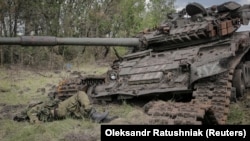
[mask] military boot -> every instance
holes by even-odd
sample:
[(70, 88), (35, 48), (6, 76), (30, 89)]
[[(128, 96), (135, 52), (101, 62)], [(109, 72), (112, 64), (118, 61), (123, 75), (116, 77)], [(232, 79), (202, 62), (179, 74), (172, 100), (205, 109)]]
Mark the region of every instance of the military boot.
[(102, 120), (102, 123), (108, 123), (113, 120), (118, 118), (118, 116), (108, 116)]
[(114, 119), (119, 117), (116, 116), (112, 117), (111, 116), (110, 118), (109, 113), (110, 112), (106, 111), (102, 113), (98, 113), (95, 109), (92, 109), (90, 113), (90, 118), (94, 121), (98, 123), (109, 122)]
[(90, 115), (89, 115), (92, 120), (98, 123), (101, 123), (103, 119), (105, 119), (108, 115), (109, 113), (107, 111), (102, 113), (98, 113), (94, 108), (92, 109), (91, 110)]

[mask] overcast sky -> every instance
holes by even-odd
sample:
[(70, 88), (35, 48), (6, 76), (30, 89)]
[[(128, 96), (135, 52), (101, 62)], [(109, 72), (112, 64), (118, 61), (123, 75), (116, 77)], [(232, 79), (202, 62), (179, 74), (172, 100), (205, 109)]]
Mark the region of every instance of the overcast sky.
[[(231, 1), (229, 0), (176, 0), (176, 1), (175, 5), (176, 9), (180, 10), (185, 7), (188, 3), (196, 2), (201, 4), (205, 7), (209, 7), (213, 5), (218, 5), (223, 3), (226, 2)], [(250, 4), (250, 0), (233, 0), (236, 2), (242, 5), (245, 4)]]
[[(185, 8), (188, 3), (196, 2), (201, 4), (202, 5), (206, 8), (207, 7), (209, 7), (213, 5), (218, 5), (223, 3), (226, 2), (231, 1), (229, 0), (176, 0), (175, 7), (178, 11), (183, 9), (184, 8)], [(250, 0), (233, 0), (236, 2), (242, 5), (245, 4), (250, 4)], [(244, 26), (242, 25), (240, 29), (237, 31), (248, 30), (250, 31), (250, 23), (248, 26)]]

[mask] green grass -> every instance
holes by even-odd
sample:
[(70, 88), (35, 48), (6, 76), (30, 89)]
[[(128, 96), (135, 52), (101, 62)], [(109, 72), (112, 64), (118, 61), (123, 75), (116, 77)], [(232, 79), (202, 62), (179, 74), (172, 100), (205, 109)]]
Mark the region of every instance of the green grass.
[[(34, 141), (32, 140), (41, 141), (57, 141), (64, 138), (67, 134), (78, 133), (84, 133), (99, 137), (100, 135), (100, 124), (95, 123), (89, 120), (77, 120), (69, 118), (68, 119), (34, 125), (27, 122), (16, 122), (11, 119), (0, 119), (0, 137), (1, 141)], [(16, 105), (20, 104), (27, 105), (30, 101), (35, 100), (42, 100), (47, 98), (47, 94), (49, 87), (44, 87), (48, 84), (54, 84), (56, 85), (64, 78), (70, 77), (69, 73), (65, 72), (62, 72), (58, 74), (45, 72), (39, 72), (40, 74), (33, 71), (9, 70), (0, 68), (0, 79), (1, 77), (0, 86), (1, 88), (8, 89), (8, 92), (0, 93), (0, 103), (10, 105)], [(91, 72), (91, 70), (96, 70), (96, 74), (103, 73), (108, 69), (104, 67), (98, 70), (98, 68), (90, 65), (79, 69), (73, 68), (77, 71), (81, 71), (87, 73)], [(43, 94), (41, 92), (37, 92), (37, 88), (45, 88), (47, 93)], [(51, 77), (44, 77), (39, 74), (46, 76), (53, 76)], [(4, 107), (0, 106), (0, 111)]]
[(228, 120), (227, 123), (230, 124), (242, 124), (242, 122), (244, 118), (244, 113), (241, 108), (240, 108), (238, 104), (231, 104), (230, 107), (230, 112), (228, 116)]
[[(125, 100), (124, 103), (123, 101), (119, 108), (122, 109), (118, 111), (114, 110), (110, 110), (115, 112), (112, 113), (115, 115), (120, 115), (121, 117), (125, 117), (133, 110), (134, 110), (133, 106), (127, 103), (126, 102)], [(110, 106), (110, 109), (114, 108), (118, 108), (117, 107), (113, 106)]]
[[(0, 137), (1, 141), (34, 141), (32, 140), (41, 141), (57, 141), (64, 138), (67, 134), (80, 134), (85, 133), (89, 135), (97, 137), (99, 140), (100, 134), (100, 124), (95, 123), (89, 120), (77, 120), (68, 118), (64, 120), (57, 121), (39, 124), (31, 124), (27, 122), (16, 122), (10, 119), (0, 119)], [(46, 93), (37, 92), (37, 88), (44, 88), (48, 84), (53, 84), (57, 85), (63, 78), (71, 77), (71, 75), (65, 71), (57, 74), (52, 72), (39, 72), (40, 74), (34, 71), (22, 70), (8, 70), (0, 67), (0, 88), (4, 88), (8, 90), (8, 92), (0, 93), (0, 103), (8, 104), (12, 105), (23, 104), (28, 104), (32, 100), (42, 100), (47, 98), (47, 94), (49, 87), (46, 87)], [(124, 101), (120, 104), (114, 104), (96, 105), (97, 110), (100, 111), (108, 110), (110, 113), (110, 115), (116, 115), (120, 117), (118, 121), (111, 122), (114, 124), (135, 124), (146, 123), (143, 121), (148, 119), (147, 118), (140, 108)], [(230, 113), (228, 119), (228, 124), (237, 124), (241, 123), (250, 124), (247, 116), (242, 109), (242, 105), (234, 104), (230, 106)], [(80, 72), (85, 75), (90, 74), (100, 74), (105, 73), (108, 69), (108, 67), (97, 67), (93, 65), (83, 65), (79, 67), (73, 67), (71, 71), (72, 72), (75, 70)], [(20, 91), (24, 91), (21, 95)], [(4, 108), (0, 106), (0, 110)], [(31, 90), (27, 90), (28, 87)], [(45, 76), (41, 76), (41, 74)]]
[(56, 84), (58, 83), (60, 78), (57, 76), (52, 78), (48, 77), (42, 77), (34, 72), (24, 71), (11, 70), (7, 71), (8, 70), (1, 69), (1, 76), (5, 78), (0, 81), (0, 86), (6, 89), (8, 89), (8, 92), (1, 94), (1, 103), (12, 104), (24, 104), (34, 99), (40, 99), (47, 96), (40, 94), (42, 93), (37, 92), (37, 89), (43, 87), (47, 84), (52, 83)]
[[(22, 122), (18, 123), (11, 120), (0, 120), (1, 127), (0, 130), (0, 137), (2, 137), (2, 141), (28, 141), (26, 140), (35, 141), (51, 141), (55, 140), (56, 141), (63, 138), (63, 137), (69, 133), (78, 133), (83, 132), (98, 136), (100, 135), (99, 125), (95, 123), (93, 123), (89, 121), (83, 120), (66, 119), (64, 120), (51, 122), (39, 124), (32, 125), (27, 122)], [(97, 130), (93, 132), (94, 127), (99, 130)]]
[(78, 67), (74, 67), (75, 69), (76, 70), (80, 72), (82, 72), (89, 75), (95, 75), (93, 74), (99, 75), (104, 73), (107, 72), (108, 68), (109, 67), (99, 67), (95, 65), (86, 64), (82, 64), (79, 68), (79, 65)]
[[(72, 77), (70, 74), (63, 71), (61, 73), (57, 74), (50, 72), (42, 72), (18, 70), (19, 69), (13, 70), (9, 70), (1, 68), (0, 69), (0, 77), (2, 78), (0, 82), (0, 88), (3, 88), (9, 92), (2, 93), (0, 103), (13, 104), (23, 104), (27, 103), (31, 100), (43, 99), (47, 96), (46, 93), (43, 96), (41, 93), (36, 91), (40, 88), (45, 88), (46, 85), (49, 84), (57, 85), (61, 80), (66, 79)], [(90, 74), (92, 75), (96, 75), (105, 73), (108, 69), (107, 67), (99, 67), (99, 68), (94, 65), (82, 65), (81, 68), (74, 67), (71, 72), (75, 70), (80, 72), (84, 75)], [(50, 88), (46, 88), (46, 92), (48, 92)]]

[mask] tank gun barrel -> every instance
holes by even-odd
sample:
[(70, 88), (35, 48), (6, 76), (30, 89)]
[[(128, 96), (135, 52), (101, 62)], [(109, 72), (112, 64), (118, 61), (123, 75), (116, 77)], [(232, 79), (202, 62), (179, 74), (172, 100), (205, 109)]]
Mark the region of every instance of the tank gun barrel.
[(51, 36), (21, 36), (19, 37), (0, 37), (0, 45), (13, 45), (32, 46), (47, 46), (66, 45), (77, 45), (96, 46), (128, 46), (135, 47), (140, 45), (141, 44), (139, 40), (139, 38), (59, 38)]

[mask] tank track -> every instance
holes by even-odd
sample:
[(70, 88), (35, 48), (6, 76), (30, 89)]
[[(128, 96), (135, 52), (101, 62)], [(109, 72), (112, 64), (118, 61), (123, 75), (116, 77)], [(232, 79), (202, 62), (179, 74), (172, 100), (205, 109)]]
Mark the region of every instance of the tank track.
[(232, 83), (233, 73), (226, 72), (224, 73), (210, 78), (210, 80), (203, 80), (195, 85), (196, 89), (193, 93), (193, 96), (199, 101), (211, 101), (211, 105), (212, 105), (211, 109), (213, 112), (217, 122), (219, 123), (217, 124), (226, 124), (227, 119), (229, 112), (230, 99), (231, 95), (232, 87)]
[(184, 102), (152, 101), (148, 103), (144, 106), (144, 109), (147, 114), (151, 116), (150, 123), (153, 124), (190, 124), (194, 125), (209, 124), (226, 124), (227, 117), (229, 112), (229, 108), (230, 100), (232, 85), (231, 80), (232, 82), (232, 73), (226, 72), (209, 78), (201, 80), (194, 85), (193, 98), (190, 102)]
[(144, 107), (145, 112), (149, 115), (150, 115), (149, 123), (152, 124), (165, 124), (172, 125), (185, 124), (197, 125), (201, 125), (206, 112), (212, 106), (209, 104), (199, 104), (192, 102), (185, 103), (175, 102), (156, 101), (152, 101), (147, 104)]

